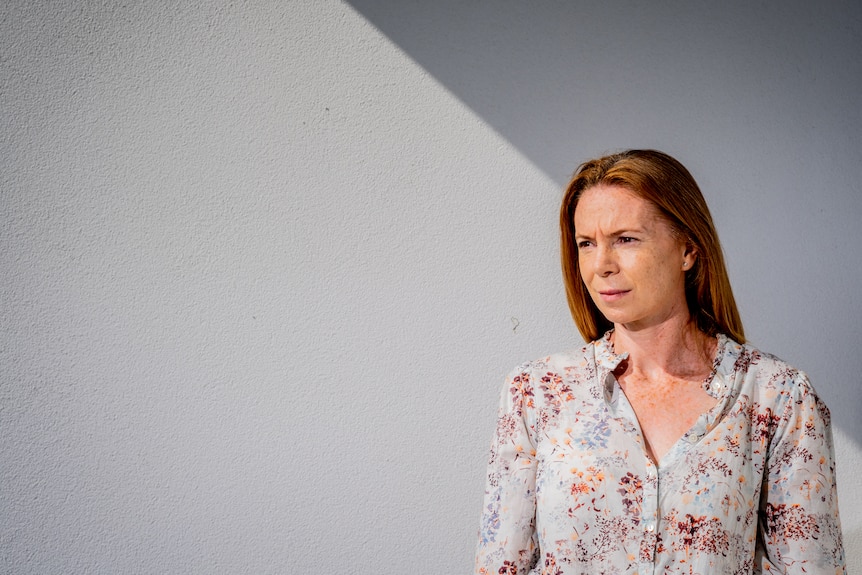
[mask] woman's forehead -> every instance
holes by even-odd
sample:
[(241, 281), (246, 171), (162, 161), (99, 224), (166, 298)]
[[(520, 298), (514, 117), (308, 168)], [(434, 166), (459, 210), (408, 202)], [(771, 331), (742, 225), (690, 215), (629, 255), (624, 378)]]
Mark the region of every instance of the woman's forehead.
[(646, 226), (661, 222), (667, 223), (657, 207), (652, 203), (624, 187), (600, 185), (589, 188), (582, 193), (575, 210), (574, 217), (576, 224), (604, 226), (625, 224)]

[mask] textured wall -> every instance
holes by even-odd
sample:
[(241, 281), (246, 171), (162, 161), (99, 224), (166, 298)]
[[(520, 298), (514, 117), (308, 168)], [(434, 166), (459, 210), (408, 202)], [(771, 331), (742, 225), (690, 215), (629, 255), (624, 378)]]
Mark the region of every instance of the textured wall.
[[(560, 180), (584, 157), (626, 142), (585, 139), (569, 146), (543, 124), (501, 123), (512, 102), (472, 96), (499, 92), (494, 77), (480, 77), (479, 88), (453, 81), (415, 46), (408, 46), (369, 8), (333, 2), (203, 2), (119, 4), (105, 1), (9, 2), (0, 6), (0, 457), (0, 573), (452, 573), (469, 571), (497, 394), (503, 373), (520, 361), (578, 344), (558, 280), (556, 216)], [(859, 111), (854, 97), (838, 92), (829, 110), (845, 122), (807, 124), (812, 140), (799, 142), (779, 118), (722, 157), (687, 144), (750, 128), (757, 115), (708, 115), (703, 125), (656, 136), (654, 120), (638, 126), (608, 117), (601, 127), (665, 149), (688, 163), (714, 203), (740, 296), (758, 343), (807, 369), (836, 414), (842, 512), (853, 571), (862, 569), (862, 460), (856, 412), (859, 404), (859, 300), (850, 288), (862, 281), (853, 225), (860, 215)], [(507, 10), (488, 10), (477, 33), (489, 56), (508, 53), (512, 39), (495, 31), (519, 29)], [(665, 92), (603, 93), (598, 85), (579, 95), (579, 106), (661, 101)], [(770, 187), (721, 198), (735, 172), (763, 174)], [(775, 298), (818, 302), (810, 316), (760, 299), (770, 277)], [(552, 124), (565, 122), (553, 106), (571, 95), (533, 83)], [(779, 162), (811, 152), (814, 168), (802, 183)], [(752, 76), (747, 94), (766, 109), (774, 92), (756, 86), (786, 79)], [(848, 19), (833, 37), (859, 39), (859, 19)], [(527, 60), (553, 77), (564, 76), (560, 61)], [(835, 140), (853, 161), (836, 162), (821, 146)], [(803, 78), (816, 59), (780, 70)], [(478, 66), (476, 51), (446, 56)], [(536, 158), (547, 132), (552, 162)], [(734, 86), (720, 93), (719, 102), (734, 102)], [(443, 36), (440, 46), (459, 46), (457, 38)], [(595, 53), (608, 51), (596, 34)], [(611, 8), (589, 7), (596, 18)], [(765, 229), (752, 236), (752, 220)]]

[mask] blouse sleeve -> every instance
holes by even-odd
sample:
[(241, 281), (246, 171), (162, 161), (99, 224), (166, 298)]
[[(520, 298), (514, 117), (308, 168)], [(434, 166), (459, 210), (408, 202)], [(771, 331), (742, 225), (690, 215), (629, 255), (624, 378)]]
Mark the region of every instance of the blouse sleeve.
[(786, 402), (780, 414), (775, 413), (776, 427), (769, 453), (759, 513), (759, 539), (757, 563), (764, 573), (844, 573), (844, 557), (838, 507), (834, 457), (829, 411), (825, 404), (818, 398), (805, 375), (799, 373), (793, 387), (786, 390)]
[(495, 435), (491, 446), (475, 569), (475, 575), (525, 574), (535, 565), (538, 554), (537, 536), (535, 532), (536, 486), (536, 444), (530, 419), (534, 411), (533, 378), (528, 364), (512, 371), (507, 378), (502, 392)]

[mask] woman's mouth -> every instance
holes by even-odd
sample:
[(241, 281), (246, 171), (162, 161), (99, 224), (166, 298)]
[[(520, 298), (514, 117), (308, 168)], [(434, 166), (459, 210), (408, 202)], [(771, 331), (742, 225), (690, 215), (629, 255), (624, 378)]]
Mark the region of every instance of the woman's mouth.
[(614, 289), (610, 290), (603, 290), (598, 292), (602, 300), (606, 302), (612, 302), (617, 301), (626, 295), (631, 290), (623, 290)]

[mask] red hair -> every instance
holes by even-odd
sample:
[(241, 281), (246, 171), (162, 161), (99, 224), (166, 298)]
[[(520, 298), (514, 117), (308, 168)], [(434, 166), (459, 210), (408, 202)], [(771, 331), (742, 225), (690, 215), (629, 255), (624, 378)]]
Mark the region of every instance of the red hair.
[(698, 256), (692, 268), (686, 272), (686, 297), (689, 313), (700, 330), (711, 336), (721, 333), (740, 343), (745, 341), (743, 326), (733, 295), (717, 233), (705, 200), (693, 177), (683, 165), (669, 155), (653, 150), (631, 150), (588, 161), (579, 167), (566, 189), (560, 212), (562, 270), (569, 308), (579, 331), (587, 342), (597, 339), (614, 326), (599, 311), (587, 291), (580, 274), (577, 245), (575, 239), (574, 216), (578, 201), (585, 190), (598, 185), (622, 187), (654, 205), (659, 213), (683, 239), (696, 249)]

